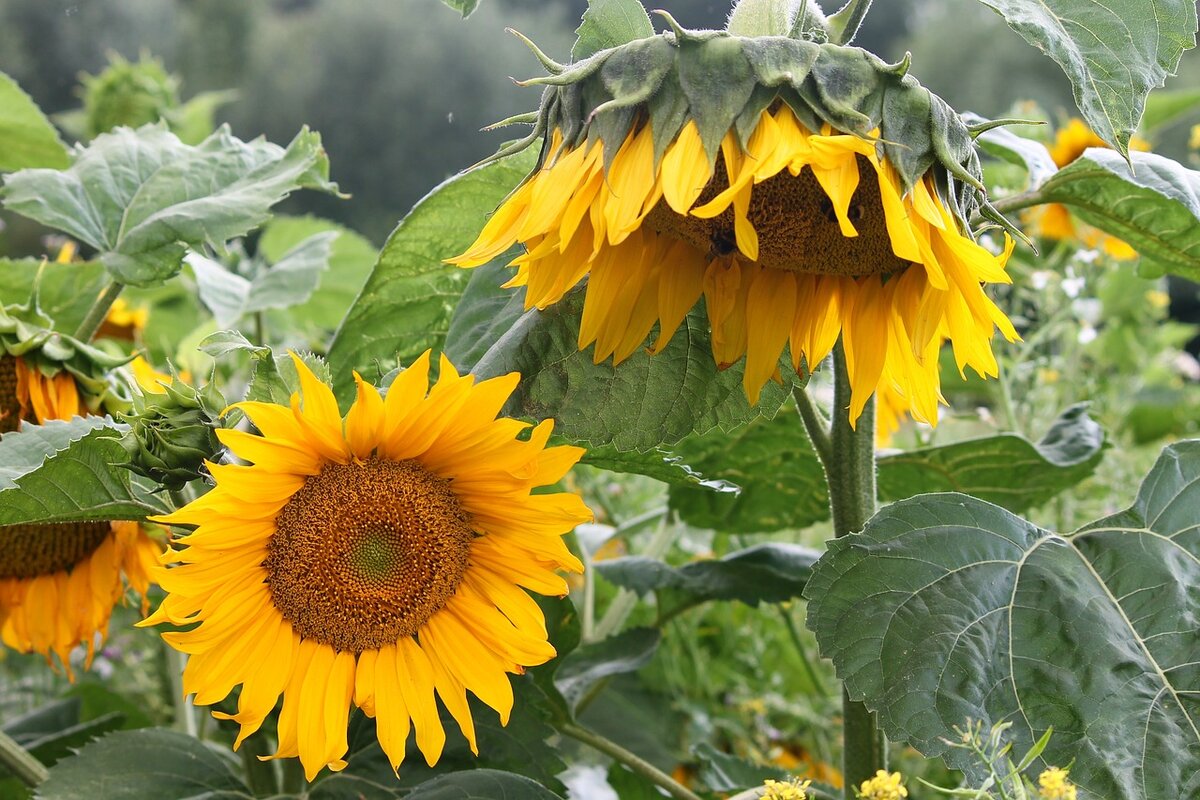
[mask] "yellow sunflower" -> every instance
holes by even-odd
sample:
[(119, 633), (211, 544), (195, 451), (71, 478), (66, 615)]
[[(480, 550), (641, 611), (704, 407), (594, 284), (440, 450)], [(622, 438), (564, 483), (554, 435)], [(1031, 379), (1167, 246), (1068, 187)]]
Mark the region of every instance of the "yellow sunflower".
[(213, 714), (240, 723), (236, 746), (259, 728), (282, 694), (276, 757), (299, 757), (309, 780), (325, 766), (337, 771), (345, 765), (348, 714), (353, 704), (377, 720), (378, 738), (394, 769), (403, 761), (410, 725), (428, 763), (437, 762), (445, 741), (435, 693), (457, 722), (473, 750), (477, 747), (467, 690), (508, 720), (514, 697), (508, 676), (553, 658), (542, 611), (525, 590), (563, 596), (568, 586), (556, 570), (582, 571), (561, 536), (592, 516), (576, 494), (531, 492), (559, 481), (583, 454), (578, 447), (546, 447), (553, 421), (534, 425), (496, 416), (519, 380), (517, 373), (477, 383), (442, 358), (439, 379), (430, 389), (428, 352), (397, 377), (384, 396), (356, 375), (357, 397), (343, 420), (331, 390), (295, 357), (301, 387), (289, 407), (252, 401), (238, 404), (262, 433), (218, 430), (222, 442), (252, 466), (209, 465), (216, 488), (160, 521), (196, 526), (163, 561), (177, 566), (156, 573), (168, 596), (146, 623), (198, 624), (188, 631), (163, 633), (164, 639), (190, 656), (183, 677), (184, 690), (203, 706), (220, 700), (241, 683), (236, 715)]
[[(1100, 249), (1113, 258), (1119, 260), (1129, 260), (1137, 258), (1138, 254), (1129, 244), (1118, 238), (1086, 225), (1076, 222), (1064, 204), (1047, 204), (1032, 211), (1029, 215), (1030, 222), (1034, 223), (1038, 234), (1046, 238), (1057, 240), (1077, 240), (1086, 247)], [(1107, 144), (1080, 119), (1074, 118), (1056, 132), (1054, 144), (1046, 146), (1056, 166), (1062, 168), (1076, 160), (1090, 147), (1108, 148)], [(1135, 135), (1131, 139), (1129, 146), (1132, 150), (1147, 151), (1151, 149), (1149, 142)]]
[[(42, 653), (52, 664), (51, 655), (56, 655), (67, 675), (73, 679), (69, 661), (70, 650), (81, 643), (87, 646), (86, 666), (90, 666), (96, 642), (105, 638), (113, 607), (124, 596), (124, 581), (143, 597), (141, 610), (145, 614), (149, 573), (162, 549), (134, 522), (89, 522), (0, 526), (0, 640), (17, 651)], [(40, 423), (53, 419), (68, 419), (82, 412), (75, 380), (64, 370), (54, 377), (46, 377), (20, 357), (0, 355), (0, 433), (16, 430), (22, 420)]]
[(655, 165), (651, 124), (632, 129), (605, 172), (602, 141), (565, 150), (555, 130), (542, 168), (499, 208), (471, 247), (452, 262), (466, 268), (484, 264), (518, 242), (526, 245), (509, 286), (527, 286), (526, 307), (545, 308), (588, 275), (578, 346), (595, 345), (595, 361), (625, 359), (639, 347), (656, 323), (661, 327), (651, 352), (659, 352), (703, 295), (711, 325), (713, 357), (724, 368), (745, 356), (744, 389), (753, 404), (788, 344), (794, 367), (818, 365), (842, 336), (853, 392), (849, 416), (855, 421), (871, 394), (884, 384), (893, 386), (919, 420), (934, 423), (940, 398), (937, 351), (943, 336), (951, 341), (960, 371), (968, 365), (985, 377), (998, 374), (990, 343), (995, 326), (1011, 341), (1017, 334), (1004, 314), (983, 292), (981, 282), (1010, 283), (1004, 267), (1012, 242), (999, 257), (973, 241), (942, 202), (930, 174), (904, 192), (893, 165), (878, 155), (878, 139), (837, 132), (826, 124), (819, 133), (807, 129), (785, 103), (764, 110), (744, 148), (733, 129), (721, 141), (721, 159), (710, 165), (695, 122), (688, 122)]
[(145, 328), (149, 320), (149, 311), (144, 307), (132, 307), (122, 298), (118, 297), (113, 303), (96, 334), (96, 338), (108, 338), (127, 341), (135, 341)]

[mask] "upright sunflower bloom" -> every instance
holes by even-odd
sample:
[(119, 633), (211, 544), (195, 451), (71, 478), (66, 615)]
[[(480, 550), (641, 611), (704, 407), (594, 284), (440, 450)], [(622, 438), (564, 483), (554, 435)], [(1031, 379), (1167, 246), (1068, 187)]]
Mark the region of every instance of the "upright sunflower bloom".
[[(149, 584), (149, 573), (162, 549), (144, 532), (138, 522), (102, 521), (0, 526), (0, 641), (19, 652), (37, 652), (51, 661), (55, 655), (68, 676), (73, 678), (69, 660), (71, 649), (80, 644), (87, 646), (86, 666), (90, 666), (97, 640), (105, 638), (112, 609), (124, 597), (126, 583), (142, 596), (142, 613), (147, 612), (145, 597)], [(49, 420), (67, 419), (88, 411), (72, 374), (64, 369), (50, 377), (41, 372), (35, 360), (6, 354), (0, 356), (0, 434), (16, 430), (23, 420), (40, 424)]]
[(260, 727), (282, 693), (276, 757), (299, 757), (309, 780), (325, 766), (337, 771), (346, 765), (348, 713), (354, 704), (376, 719), (379, 740), (394, 769), (403, 761), (410, 726), (428, 763), (438, 761), (445, 739), (435, 694), (454, 718), (474, 751), (477, 744), (466, 692), (472, 692), (507, 723), (514, 695), (507, 675), (554, 658), (541, 610), (525, 589), (548, 595), (566, 595), (568, 585), (556, 570), (582, 571), (561, 536), (592, 516), (576, 494), (531, 492), (559, 481), (583, 454), (579, 447), (546, 447), (553, 421), (534, 425), (496, 416), (520, 379), (516, 373), (477, 383), (442, 358), (439, 380), (430, 389), (428, 352), (398, 376), (384, 396), (356, 375), (357, 397), (343, 420), (331, 390), (296, 357), (301, 388), (288, 407), (258, 402), (238, 403), (262, 434), (219, 429), (220, 440), (250, 466), (208, 465), (217, 486), (207, 494), (159, 521), (196, 526), (163, 561), (177, 566), (156, 573), (168, 597), (146, 623), (198, 624), (189, 631), (163, 633), (167, 643), (191, 655), (183, 676), (184, 689), (201, 705), (216, 703), (241, 683), (237, 714), (223, 715), (242, 726), (235, 747)]
[(856, 420), (873, 391), (892, 388), (918, 419), (934, 423), (940, 398), (937, 354), (942, 341), (949, 338), (960, 372), (968, 366), (985, 377), (998, 374), (990, 343), (995, 327), (1013, 341), (1017, 332), (980, 284), (1011, 282), (1004, 269), (1012, 240), (998, 256), (973, 241), (966, 221), (977, 211), (1007, 226), (986, 200), (971, 132), (951, 109), (906, 74), (908, 64), (888, 65), (861, 49), (779, 37), (747, 38), (714, 31), (685, 31), (672, 23), (675, 30), (598, 53), (568, 68), (541, 57), (554, 75), (531, 82), (548, 84), (534, 132), (523, 144), (544, 140), (539, 166), (503, 203), (468, 250), (450, 261), (464, 267), (480, 266), (520, 242), (525, 248), (509, 286), (526, 286), (526, 307), (546, 308), (588, 277), (578, 346), (594, 346), (595, 361), (626, 359), (660, 326), (650, 352), (660, 352), (702, 296), (712, 328), (712, 355), (722, 369), (745, 357), (744, 390), (753, 404), (789, 345), (792, 366), (814, 368), (843, 340), (853, 392), (849, 417)]

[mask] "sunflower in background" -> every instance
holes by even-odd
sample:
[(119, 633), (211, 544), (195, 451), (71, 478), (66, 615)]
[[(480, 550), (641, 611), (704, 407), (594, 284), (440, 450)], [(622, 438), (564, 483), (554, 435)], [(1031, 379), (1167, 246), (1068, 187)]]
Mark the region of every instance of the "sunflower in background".
[[(0, 641), (21, 653), (38, 652), (52, 664), (55, 655), (69, 678), (74, 678), (69, 659), (73, 647), (86, 645), (85, 669), (90, 666), (98, 639), (103, 642), (114, 606), (124, 598), (126, 583), (142, 596), (142, 614), (148, 611), (145, 598), (150, 583), (149, 573), (163, 549), (135, 521), (96, 521), (37, 525), (31, 524), (0, 526)], [(15, 431), (23, 420), (37, 424), (89, 413), (74, 375), (64, 368), (52, 375), (44, 374), (35, 358), (4, 353), (0, 358), (0, 433)]]
[[(1061, 204), (1046, 204), (1028, 213), (1027, 220), (1034, 225), (1037, 235), (1059, 241), (1078, 241), (1087, 248), (1100, 249), (1115, 260), (1131, 260), (1138, 257), (1137, 252), (1126, 242), (1075, 220), (1066, 206)], [(1054, 143), (1046, 146), (1056, 166), (1061, 169), (1076, 160), (1090, 147), (1110, 148), (1107, 144), (1080, 119), (1073, 118), (1056, 132)], [(1147, 151), (1151, 149), (1149, 142), (1135, 135), (1131, 139), (1129, 145), (1131, 150)]]
[(949, 338), (960, 373), (968, 366), (984, 377), (998, 374), (989, 341), (997, 327), (1010, 342), (1018, 337), (1007, 317), (985, 294), (981, 284), (1010, 282), (1005, 267), (1012, 241), (997, 255), (973, 241), (966, 221), (977, 212), (1006, 225), (984, 197), (971, 133), (954, 112), (906, 73), (908, 64), (888, 65), (861, 49), (780, 37), (757, 39), (712, 31), (688, 32), (671, 21), (673, 32), (634, 41), (564, 68), (540, 56), (553, 75), (531, 82), (548, 84), (533, 134), (518, 147), (545, 138), (539, 166), (497, 210), (471, 247), (450, 261), (464, 267), (480, 266), (520, 242), (527, 251), (512, 262), (518, 271), (507, 286), (525, 286), (527, 308), (546, 308), (587, 278), (578, 347), (594, 346), (595, 361), (626, 359), (660, 326), (651, 353), (661, 350), (702, 297), (710, 320), (713, 358), (722, 369), (744, 359), (744, 390), (753, 404), (788, 346), (795, 369), (816, 367), (842, 339), (853, 391), (849, 412), (854, 422), (873, 393), (887, 387), (917, 419), (934, 424), (940, 399), (937, 351)]
[(496, 416), (518, 383), (517, 373), (477, 383), (442, 358), (438, 381), (430, 388), (428, 352), (395, 379), (384, 396), (357, 377), (357, 398), (343, 419), (331, 389), (294, 356), (301, 387), (288, 406), (256, 402), (236, 403), (262, 433), (218, 430), (220, 441), (251, 466), (208, 464), (216, 488), (159, 521), (198, 527), (177, 539), (155, 578), (169, 594), (145, 624), (196, 625), (187, 631), (162, 633), (168, 644), (190, 655), (183, 677), (184, 690), (201, 706), (218, 702), (241, 684), (237, 714), (212, 713), (242, 726), (234, 747), (259, 728), (281, 696), (276, 758), (298, 756), (310, 781), (323, 767), (344, 768), (349, 711), (355, 705), (377, 720), (378, 739), (394, 770), (402, 761), (411, 728), (429, 765), (438, 761), (446, 739), (435, 695), (449, 711), (476, 753), (474, 724), (465, 693), (473, 693), (507, 722), (514, 698), (508, 675), (554, 658), (542, 611), (525, 589), (552, 596), (567, 594), (567, 584), (556, 570), (583, 570), (561, 538), (592, 515), (577, 494), (531, 492), (561, 480), (584, 452), (573, 446), (546, 447), (553, 421), (534, 425)]

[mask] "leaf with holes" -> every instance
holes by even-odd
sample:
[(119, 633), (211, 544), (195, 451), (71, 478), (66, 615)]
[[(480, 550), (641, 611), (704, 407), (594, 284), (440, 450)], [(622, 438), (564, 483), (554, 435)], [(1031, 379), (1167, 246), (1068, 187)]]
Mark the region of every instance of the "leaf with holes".
[(868, 703), (886, 733), (981, 779), (980, 765), (944, 743), (969, 717), (987, 726), (1008, 720), (1015, 752), (1022, 752), (1053, 726), (1050, 743), (1032, 771), (1073, 762), (1071, 777), (1079, 786), (1079, 800), (1156, 800), (1200, 796), (1200, 597), (1200, 440), (1168, 446), (1150, 472), (1131, 508), (1066, 535), (1054, 534), (981, 500), (958, 494), (925, 495), (896, 503), (877, 514), (861, 533), (833, 540), (808, 581), (809, 622), (824, 655), (831, 658), (851, 697)]
[(1137, 127), (1148, 94), (1174, 72), (1184, 51), (1196, 45), (1197, 14), (1195, 0), (1055, 0), (980, 0), (995, 11), (1028, 42), (1052, 57), (1065, 71), (1072, 84), (1076, 102), (1091, 127), (1104, 139), (1126, 154), (1130, 136)]

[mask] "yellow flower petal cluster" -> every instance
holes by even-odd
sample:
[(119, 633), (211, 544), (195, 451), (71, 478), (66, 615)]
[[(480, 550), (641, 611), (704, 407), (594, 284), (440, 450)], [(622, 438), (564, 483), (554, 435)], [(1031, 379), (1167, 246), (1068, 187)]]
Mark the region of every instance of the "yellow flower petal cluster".
[(476, 751), (476, 735), (466, 692), (472, 692), (507, 724), (514, 697), (508, 675), (554, 658), (541, 609), (525, 590), (551, 595), (566, 595), (568, 585), (556, 570), (582, 571), (582, 564), (564, 545), (562, 535), (593, 516), (576, 494), (532, 492), (558, 482), (583, 454), (579, 447), (546, 447), (553, 421), (533, 425), (497, 416), (520, 378), (513, 374), (477, 383), (442, 358), (438, 381), (430, 388), (428, 351), (394, 380), (384, 396), (357, 376), (357, 397), (344, 418), (330, 389), (295, 357), (301, 387), (288, 406), (257, 402), (238, 403), (261, 433), (219, 429), (221, 442), (251, 466), (209, 464), (216, 488), (160, 521), (199, 527), (178, 539), (157, 576), (168, 595), (146, 624), (192, 625), (189, 630), (163, 633), (165, 641), (190, 655), (183, 677), (184, 690), (203, 706), (217, 702), (241, 685), (236, 714), (213, 713), (241, 725), (235, 747), (260, 727), (282, 696), (276, 757), (298, 757), (310, 780), (324, 767), (345, 767), (348, 715), (354, 705), (376, 719), (379, 741), (394, 770), (402, 763), (410, 730), (429, 765), (439, 760), (446, 738), (437, 707), (439, 698)]
[(760, 800), (808, 800), (807, 790), (813, 781), (809, 780), (801, 782), (798, 778), (785, 782), (768, 779), (764, 781), (765, 792), (761, 796)]
[[(0, 526), (0, 639), (7, 646), (23, 653), (37, 652), (52, 663), (55, 655), (68, 676), (74, 678), (69, 661), (71, 649), (80, 644), (87, 646), (86, 667), (90, 665), (98, 639), (103, 641), (114, 606), (123, 598), (126, 582), (144, 598), (149, 586), (149, 573), (162, 549), (134, 522), (103, 522)], [(65, 370), (52, 377), (43, 375), (20, 357), (0, 355), (0, 433), (16, 430), (23, 419), (37, 423), (74, 417), (83, 410), (75, 380)]]
[(1039, 775), (1039, 789), (1040, 797), (1044, 800), (1076, 800), (1077, 791), (1076, 787), (1068, 778), (1069, 770), (1051, 766)]
[(711, 325), (713, 357), (722, 369), (745, 357), (744, 390), (752, 403), (776, 372), (782, 351), (789, 346), (793, 367), (818, 365), (842, 337), (853, 389), (850, 416), (855, 421), (869, 398), (880, 387), (892, 387), (918, 419), (934, 423), (940, 398), (937, 351), (944, 338), (950, 339), (960, 371), (969, 366), (985, 377), (998, 374), (990, 342), (996, 326), (1011, 341), (1018, 336), (1003, 312), (984, 294), (981, 283), (1010, 283), (1004, 268), (1011, 245), (997, 257), (973, 241), (942, 202), (929, 174), (905, 194), (895, 168), (879, 156), (876, 141), (826, 128), (819, 133), (806, 129), (785, 103), (765, 109), (744, 147), (733, 129), (726, 135), (715, 165), (706, 156), (695, 122), (689, 121), (655, 164), (650, 124), (634, 126), (605, 170), (602, 141), (567, 149), (555, 129), (542, 167), (496, 211), (470, 249), (450, 261), (466, 268), (484, 264), (520, 241), (528, 251), (513, 261), (518, 271), (508, 286), (526, 286), (526, 307), (546, 308), (588, 276), (579, 340), (580, 349), (593, 345), (597, 364), (611, 356), (617, 364), (636, 351), (657, 323), (660, 332), (650, 352), (661, 351), (702, 296)]
[(889, 773), (885, 770), (878, 770), (875, 776), (860, 785), (857, 796), (863, 800), (901, 800), (908, 797), (908, 791), (903, 785), (903, 778), (901, 772)]

